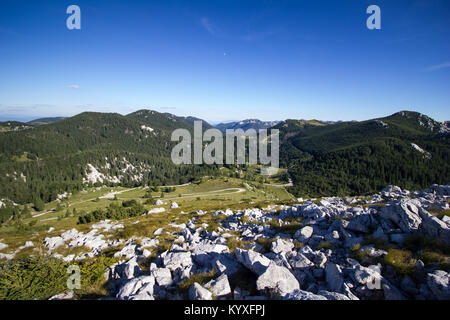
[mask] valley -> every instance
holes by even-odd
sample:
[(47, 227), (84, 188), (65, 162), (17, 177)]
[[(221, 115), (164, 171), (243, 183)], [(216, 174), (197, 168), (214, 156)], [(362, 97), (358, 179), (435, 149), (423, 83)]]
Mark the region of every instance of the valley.
[[(299, 300), (448, 299), (448, 273), (450, 264), (449, 175), (448, 123), (439, 123), (422, 114), (403, 111), (387, 117), (358, 122), (324, 122), (316, 120), (288, 120), (273, 125), (280, 131), (280, 170), (273, 176), (261, 176), (262, 166), (246, 164), (176, 165), (171, 162), (170, 152), (175, 143), (170, 140), (171, 132), (180, 127), (193, 133), (195, 117), (182, 117), (150, 110), (140, 110), (125, 116), (117, 114), (85, 113), (69, 118), (44, 119), (31, 124), (7, 123), (0, 135), (0, 299), (156, 299), (229, 300), (280, 299)], [(81, 286), (72, 291), (66, 289), (67, 269), (76, 265), (81, 271)], [(204, 129), (212, 127), (203, 121)]]

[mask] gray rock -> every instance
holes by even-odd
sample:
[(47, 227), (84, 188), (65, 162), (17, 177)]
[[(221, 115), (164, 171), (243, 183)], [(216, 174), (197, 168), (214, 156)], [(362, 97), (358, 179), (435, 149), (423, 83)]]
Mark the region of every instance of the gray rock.
[(154, 283), (146, 283), (139, 289), (137, 293), (130, 296), (129, 296), (128, 300), (155, 300), (154, 295), (154, 287), (155, 287)]
[(368, 268), (359, 265), (355, 267), (353, 278), (357, 284), (366, 286), (370, 289), (382, 289), (381, 285), (383, 278), (381, 275), (381, 271), (378, 266), (372, 266)]
[(257, 275), (260, 275), (266, 271), (267, 267), (271, 264), (271, 260), (259, 253), (251, 250), (244, 250), (236, 247), (235, 251), (235, 255), (238, 261), (246, 267)]
[(432, 273), (427, 273), (427, 283), (429, 287), (438, 300), (450, 300), (450, 275), (446, 272), (441, 270), (437, 270)]
[(271, 251), (277, 254), (283, 252), (290, 252), (294, 248), (294, 244), (293, 243), (279, 238), (279, 239), (276, 240), (272, 242), (271, 247)]
[(222, 274), (226, 274), (226, 275), (230, 276), (238, 272), (239, 270), (240, 264), (229, 254), (221, 254), (213, 260), (212, 264), (212, 268), (216, 271)]
[(297, 280), (291, 272), (287, 268), (272, 264), (271, 263), (264, 273), (260, 275), (258, 279), (256, 284), (258, 290), (263, 291), (268, 290), (272, 294), (278, 297), (282, 297), (288, 294), (300, 289), (300, 286)]
[(298, 253), (296, 256), (289, 260), (289, 262), (292, 267), (292, 268), (299, 269), (309, 268), (314, 266), (314, 263), (310, 260), (303, 254), (302, 253)]
[(170, 286), (173, 282), (171, 273), (169, 269), (167, 268), (156, 268), (152, 270), (151, 270), (150, 274), (154, 276), (157, 284), (162, 287), (166, 286)]
[(192, 263), (191, 253), (189, 252), (168, 252), (164, 257), (163, 262), (164, 266), (170, 270), (170, 271), (174, 271), (178, 269), (184, 269), (192, 266), (193, 262)]
[(335, 264), (336, 263), (329, 262), (328, 264), (327, 262), (325, 269), (326, 279), (328, 287), (331, 291), (340, 293), (342, 290), (344, 279), (342, 271), (339, 265)]
[(346, 295), (351, 300), (359, 300), (359, 298), (355, 295), (353, 293), (350, 289), (349, 285), (346, 283), (344, 283), (342, 293)]
[(384, 231), (382, 227), (381, 226), (377, 228), (372, 235), (373, 235), (374, 238), (380, 239), (386, 241), (390, 240), (389, 239), (388, 235), (384, 233)]
[(323, 296), (329, 300), (351, 300), (350, 298), (345, 295), (340, 293), (327, 291), (323, 290), (319, 290), (317, 294), (321, 296)]
[(393, 242), (401, 245), (407, 237), (407, 235), (402, 233), (400, 234), (391, 234), (390, 237), (391, 242)]
[(52, 296), (47, 300), (72, 300), (74, 299), (74, 295), (73, 291), (68, 291), (68, 292)]
[(155, 284), (155, 280), (153, 276), (143, 276), (136, 278), (132, 279), (124, 284), (120, 289), (116, 296), (116, 298), (121, 299), (121, 300), (128, 299), (133, 295), (137, 294), (140, 289), (145, 285), (148, 284), (153, 285)]
[(65, 246), (65, 242), (63, 238), (61, 237), (48, 237), (44, 239), (44, 243), (47, 248), (51, 251), (61, 246)]
[(313, 274), (314, 278), (318, 279), (322, 279), (324, 276), (324, 269), (322, 268), (316, 268), (313, 270)]
[(450, 225), (450, 216), (446, 215), (445, 214), (442, 218), (443, 223), (444, 222), (448, 225)]
[(243, 300), (248, 296), (250, 295), (250, 292), (246, 290), (244, 290), (238, 287), (236, 287), (233, 292), (233, 296), (234, 300)]
[(313, 259), (312, 259), (315, 265), (321, 268), (324, 268), (327, 261), (327, 257), (323, 252), (319, 252), (314, 255)]
[(314, 231), (312, 227), (310, 226), (305, 226), (299, 230), (294, 234), (294, 238), (295, 238), (302, 242), (305, 241), (311, 237)]
[(420, 208), (419, 214), (422, 219), (422, 228), (427, 235), (434, 238), (438, 238), (442, 240), (446, 244), (450, 245), (450, 229), (448, 225), (444, 222), (440, 220), (426, 211)]
[(314, 294), (306, 291), (300, 290), (295, 290), (294, 292), (289, 294), (284, 297), (284, 299), (289, 300), (327, 300), (327, 298), (323, 296)]
[(367, 215), (363, 214), (355, 217), (349, 222), (346, 228), (349, 230), (362, 233), (369, 233), (370, 219), (371, 218)]
[(121, 265), (117, 266), (122, 270), (122, 277), (126, 279), (131, 279), (137, 277), (142, 273), (140, 268), (137, 262), (136, 258), (134, 258), (126, 262)]
[(231, 296), (231, 289), (228, 278), (226, 274), (223, 274), (214, 280), (212, 280), (205, 285), (205, 288), (210, 289), (213, 294), (215, 297), (220, 298), (227, 298)]
[(389, 205), (387, 205), (381, 209), (381, 216), (386, 219), (390, 220), (400, 227), (401, 230), (405, 233), (411, 233), (419, 230), (422, 220), (419, 214), (419, 209), (421, 206), (420, 202), (416, 199), (402, 198), (402, 199), (395, 201)]
[(117, 258), (121, 258), (130, 259), (136, 256), (136, 245), (130, 244), (128, 244), (119, 251), (114, 254), (114, 257)]
[(393, 285), (389, 283), (386, 281), (385, 280), (382, 284), (384, 295), (385, 300), (406, 300), (406, 299), (402, 293)]
[(189, 289), (188, 295), (190, 300), (212, 300), (212, 293), (206, 289), (202, 287), (199, 283), (195, 282)]

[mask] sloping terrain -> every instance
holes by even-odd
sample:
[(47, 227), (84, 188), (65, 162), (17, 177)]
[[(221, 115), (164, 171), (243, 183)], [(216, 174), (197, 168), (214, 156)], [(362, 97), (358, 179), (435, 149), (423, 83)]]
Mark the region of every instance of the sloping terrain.
[[(75, 228), (42, 230), (15, 249), (0, 241), (0, 258), (11, 260), (0, 265), (0, 299), (25, 298), (64, 299), (103, 297), (124, 300), (184, 299), (199, 300), (224, 299), (244, 300), (269, 299), (306, 300), (357, 300), (450, 299), (449, 267), (450, 241), (449, 203), (450, 186), (434, 185), (425, 190), (414, 193), (391, 185), (369, 197), (308, 199), (292, 201), (287, 205), (271, 205), (239, 209), (203, 210), (201, 203), (194, 212), (171, 200), (156, 203), (156, 208), (139, 212), (119, 221), (105, 220), (87, 223), (81, 215), (81, 223)], [(69, 291), (63, 285), (67, 278), (67, 266), (79, 265), (84, 280), (80, 289)], [(140, 206), (125, 200), (110, 204), (102, 213), (132, 211)], [(46, 256), (37, 267), (34, 257), (43, 251)], [(14, 258), (28, 252), (28, 259)]]
[(149, 184), (155, 185), (184, 183), (195, 177), (213, 172), (215, 166), (175, 166), (169, 158), (174, 143), (169, 140), (172, 130), (179, 127), (193, 129), (187, 123), (170, 118), (165, 115), (151, 111), (144, 111), (152, 115), (151, 119), (140, 113), (124, 116), (117, 114), (111, 114), (87, 112), (54, 123), (37, 126), (18, 131), (8, 131), (0, 134), (0, 197), (7, 198), (18, 203), (34, 202), (38, 198), (45, 202), (55, 200), (58, 194), (82, 190), (86, 183), (102, 185), (119, 184), (126, 186)]
[(446, 183), (450, 180), (449, 171), (450, 155), (448, 129), (447, 124), (437, 122), (426, 116), (413, 112), (403, 111), (388, 117), (358, 122), (343, 122), (334, 124), (316, 123), (300, 123), (294, 120), (289, 120), (275, 127), (281, 130), (281, 165), (287, 167), (290, 175), (294, 181), (291, 191), (300, 196), (342, 195), (361, 194), (375, 191), (388, 184), (395, 184), (409, 189), (422, 188), (433, 183)]

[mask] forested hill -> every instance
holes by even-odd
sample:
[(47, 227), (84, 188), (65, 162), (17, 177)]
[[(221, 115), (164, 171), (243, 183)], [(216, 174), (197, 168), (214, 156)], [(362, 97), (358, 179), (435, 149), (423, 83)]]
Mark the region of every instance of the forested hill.
[[(214, 174), (218, 166), (177, 166), (172, 163), (170, 154), (175, 142), (170, 141), (171, 132), (179, 127), (192, 131), (193, 117), (181, 117), (149, 110), (140, 110), (125, 116), (119, 114), (87, 112), (52, 123), (33, 126), (13, 121), (1, 123), (0, 142), (0, 199), (9, 199), (17, 203), (55, 200), (61, 193), (82, 190), (87, 185), (114, 185), (135, 186), (147, 184), (156, 185), (185, 183), (200, 176)], [(287, 120), (274, 127), (280, 129), (281, 148), (280, 153), (281, 166), (286, 167), (295, 184), (289, 191), (299, 196), (347, 195), (374, 192), (392, 183), (408, 189), (422, 189), (433, 183), (445, 184), (449, 182), (449, 123), (441, 123), (419, 113), (404, 111), (387, 117), (364, 121), (329, 123), (316, 120)], [(203, 129), (210, 128), (204, 121)]]
[(281, 164), (287, 167), (295, 186), (290, 189), (298, 196), (308, 196), (362, 194), (378, 190), (389, 184), (393, 184), (410, 189), (420, 189), (435, 183), (447, 184), (450, 180), (450, 167), (449, 130), (448, 123), (440, 123), (424, 115), (415, 112), (403, 111), (387, 117), (359, 122), (342, 122), (334, 124), (328, 124), (318, 121), (300, 122), (296, 120), (289, 120), (275, 127), (281, 130)]
[(174, 119), (155, 111), (144, 111), (154, 116), (142, 119), (136, 113), (125, 116), (119, 114), (86, 112), (57, 122), (14, 131), (0, 132), (0, 199), (6, 198), (18, 203), (34, 202), (37, 198), (46, 201), (55, 200), (59, 194), (81, 190), (88, 184), (101, 185), (121, 184), (127, 186), (135, 186), (145, 184), (159, 185), (184, 183), (197, 177), (209, 174), (215, 170), (215, 166), (175, 166), (169, 158), (174, 142), (170, 141), (171, 132), (176, 128), (193, 129), (185, 122)]

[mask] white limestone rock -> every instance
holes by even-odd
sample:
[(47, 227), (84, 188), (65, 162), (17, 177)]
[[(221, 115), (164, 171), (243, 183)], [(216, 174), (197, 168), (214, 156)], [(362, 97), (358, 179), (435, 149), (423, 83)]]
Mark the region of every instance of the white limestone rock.
[(210, 289), (213, 294), (216, 298), (227, 298), (232, 295), (231, 294), (231, 289), (228, 278), (227, 274), (223, 274), (214, 280), (212, 280), (205, 285), (205, 288)]
[(273, 264), (270, 264), (266, 270), (258, 277), (256, 285), (258, 290), (264, 291), (268, 290), (272, 294), (279, 297), (283, 297), (290, 293), (300, 289), (299, 283), (295, 277), (287, 268)]
[(235, 251), (235, 255), (238, 261), (246, 267), (257, 275), (264, 273), (267, 268), (271, 263), (271, 260), (259, 253), (251, 250), (244, 250), (236, 247)]
[(188, 295), (190, 300), (212, 300), (212, 293), (206, 289), (202, 287), (199, 283), (195, 282), (189, 289)]

